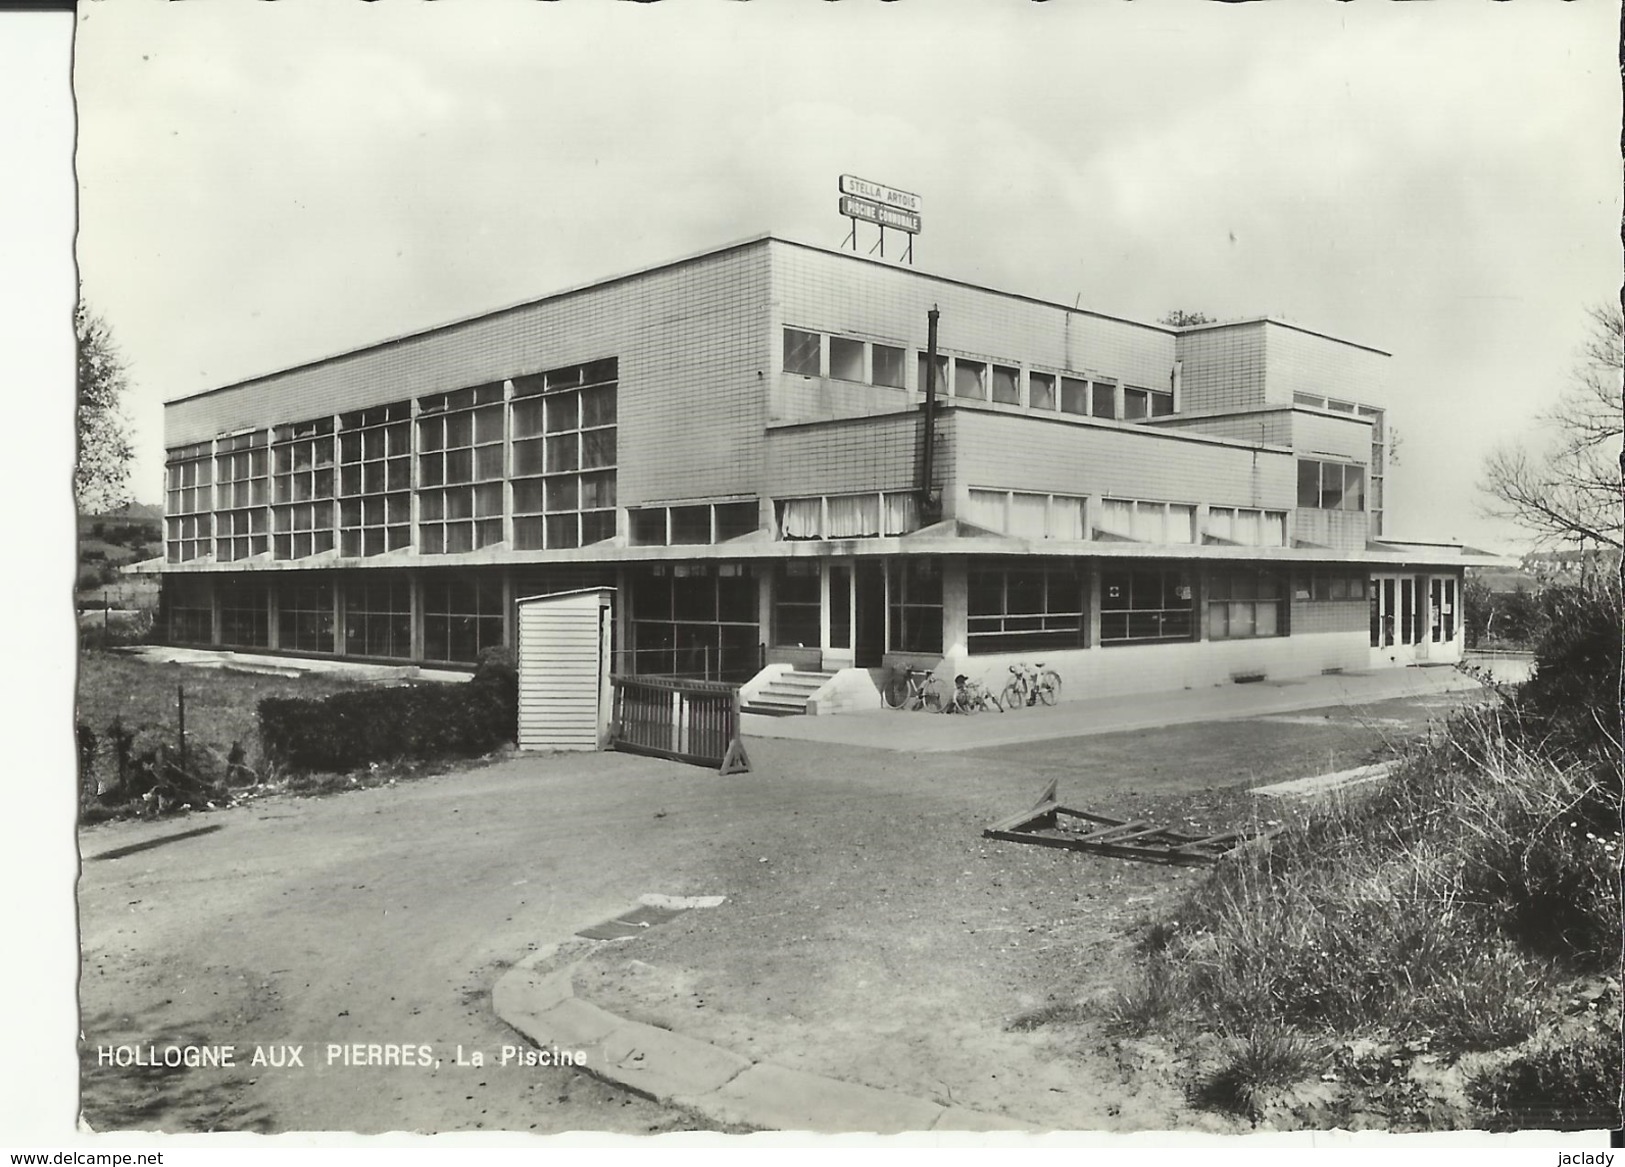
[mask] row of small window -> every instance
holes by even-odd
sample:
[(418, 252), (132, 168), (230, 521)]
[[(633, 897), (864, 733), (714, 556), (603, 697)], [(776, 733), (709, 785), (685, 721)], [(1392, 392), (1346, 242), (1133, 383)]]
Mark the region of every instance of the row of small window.
[[(506, 405), (503, 384), (496, 383), (418, 399), (418, 479), (421, 486), (459, 485), (503, 478), (506, 421), (511, 411), (513, 439), (510, 472), (513, 477), (612, 468), (617, 456), (615, 358), (515, 379), (515, 400)], [(332, 416), (275, 427), (268, 438), (265, 430), (170, 449), (168, 464), (168, 513), (175, 515), (297, 501), (357, 495), (411, 489), (411, 402), (406, 401), (342, 415), (337, 434)], [(210, 486), (217, 480), (221, 488), (211, 496)], [(340, 473), (334, 481), (335, 452)]]
[[(1090, 537), (1085, 519), (1086, 499), (1076, 496), (982, 489), (970, 489), (966, 521), (996, 532), (1031, 539), (1083, 540)], [(1153, 543), (1190, 544), (1196, 542), (1196, 505), (1107, 498), (1101, 500), (1098, 523), (1092, 536)], [(1202, 540), (1249, 546), (1284, 547), (1287, 541), (1286, 512), (1254, 508), (1210, 507)]]
[[(968, 650), (972, 653), (1018, 653), (1039, 649), (1084, 647), (1088, 623), (1085, 578), (1070, 565), (1039, 567), (975, 567), (968, 575)], [(1145, 565), (1129, 567), (1106, 567), (1101, 571), (1100, 642), (1104, 645), (1194, 640), (1197, 614), (1193, 572), (1183, 567)], [(1286, 634), (1286, 597), (1281, 574), (1268, 569), (1209, 570), (1205, 600), (1209, 640), (1273, 637)]]
[[(1110, 419), (1136, 420), (1174, 413), (1173, 391), (1121, 385), (1118, 381), (1023, 369), (1018, 365), (965, 357), (938, 354), (935, 383), (937, 391), (957, 398), (1025, 406), (1031, 409)], [(792, 328), (784, 328), (783, 366), (786, 373), (865, 383), (883, 387), (906, 388), (907, 348)], [(929, 355), (917, 350), (915, 387), (923, 391), (930, 380)]]
[[(453, 663), (475, 662), (484, 649), (501, 646), (504, 638), (503, 590), (499, 579), (425, 581), (422, 592), (424, 659)], [(344, 590), (344, 650), (347, 655), (401, 659), (411, 657), (411, 604), (409, 584), (401, 578), (348, 583)], [(318, 653), (335, 652), (338, 618), (332, 581), (281, 581), (277, 591), (277, 642), (280, 649)], [(221, 646), (243, 648), (270, 646), (270, 590), (267, 584), (227, 580), (218, 586)], [(163, 593), (163, 617), (166, 636), (177, 643), (214, 644), (213, 618), (207, 590), (168, 580)]]
[(1383, 411), (1379, 408), (1374, 407), (1321, 395), (1302, 392), (1293, 393), (1294, 403), (1335, 412), (1351, 414), (1370, 419), (1379, 424), (1383, 416)]
[(912, 491), (891, 491), (781, 499), (775, 500), (775, 537), (782, 540), (819, 539), (846, 539), (902, 535), (917, 529), (919, 524), (917, 497)]
[(628, 511), (630, 543), (635, 546), (715, 545), (759, 530), (759, 509), (755, 499), (745, 502), (692, 504), (660, 507), (632, 508)]

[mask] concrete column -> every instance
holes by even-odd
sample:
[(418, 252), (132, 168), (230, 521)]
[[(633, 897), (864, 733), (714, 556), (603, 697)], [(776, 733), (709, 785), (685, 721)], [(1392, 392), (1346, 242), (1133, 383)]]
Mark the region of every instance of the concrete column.
[(423, 606), (423, 576), (421, 571), (408, 572), (408, 586), (410, 598), (411, 618), (410, 622), (411, 632), (410, 656), (413, 661), (424, 661), (425, 646)]
[[(1100, 644), (1101, 618), (1101, 575), (1100, 560), (1091, 558), (1086, 565), (1086, 586), (1087, 616), (1086, 645), (1090, 648), (1098, 648)], [(1090, 498), (1091, 507), (1097, 506), (1097, 500)]]
[(945, 661), (951, 662), (951, 668), (956, 671), (968, 655), (968, 615), (967, 556), (944, 556), (942, 570), (943, 614), (943, 645)]
[(209, 589), (211, 616), (211, 645), (218, 646), (223, 642), (223, 617), (221, 609), (220, 594), (217, 577), (203, 576)]
[(283, 579), (278, 573), (267, 573), (267, 584), (268, 628), (267, 642), (270, 649), (280, 649), (280, 620), (281, 586)]

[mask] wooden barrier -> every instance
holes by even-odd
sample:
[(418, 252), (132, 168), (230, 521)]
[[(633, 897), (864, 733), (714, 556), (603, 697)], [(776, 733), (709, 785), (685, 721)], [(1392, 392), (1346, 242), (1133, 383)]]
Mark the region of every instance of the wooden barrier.
[(719, 768), (722, 774), (748, 772), (751, 766), (740, 735), (741, 711), (738, 687), (726, 683), (662, 677), (612, 675), (614, 712), (609, 743), (614, 749), (669, 758)]

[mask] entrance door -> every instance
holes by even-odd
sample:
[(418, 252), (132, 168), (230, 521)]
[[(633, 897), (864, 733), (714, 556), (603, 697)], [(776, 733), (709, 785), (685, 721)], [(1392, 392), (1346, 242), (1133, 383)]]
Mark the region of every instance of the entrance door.
[(1371, 600), (1371, 641), (1372, 665), (1377, 666), (1389, 664), (1409, 665), (1417, 661), (1419, 644), (1425, 645), (1424, 606), (1427, 598), (1418, 578), (1410, 575), (1390, 576), (1377, 575), (1372, 578)]
[(856, 560), (853, 569), (854, 627), (853, 632), (854, 664), (858, 667), (878, 667), (882, 663), (885, 644), (885, 580), (883, 564), (879, 559), (861, 558)]

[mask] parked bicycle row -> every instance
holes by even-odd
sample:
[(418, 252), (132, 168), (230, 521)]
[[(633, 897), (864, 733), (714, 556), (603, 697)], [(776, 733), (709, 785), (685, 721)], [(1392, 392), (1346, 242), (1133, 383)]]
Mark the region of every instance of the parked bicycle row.
[(1039, 662), (1033, 665), (1018, 663), (1009, 666), (1010, 679), (997, 695), (982, 682), (960, 673), (950, 682), (927, 669), (910, 667), (894, 670), (883, 691), (883, 700), (888, 708), (898, 710), (972, 714), (988, 710), (1001, 712), (1040, 704), (1053, 706), (1059, 698), (1061, 679), (1058, 673)]

